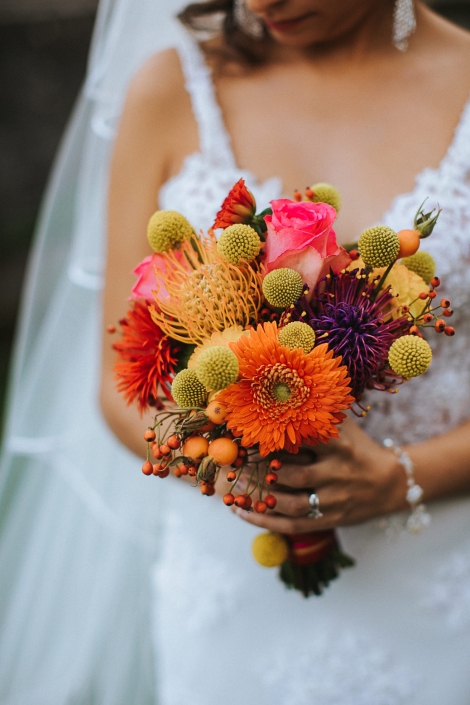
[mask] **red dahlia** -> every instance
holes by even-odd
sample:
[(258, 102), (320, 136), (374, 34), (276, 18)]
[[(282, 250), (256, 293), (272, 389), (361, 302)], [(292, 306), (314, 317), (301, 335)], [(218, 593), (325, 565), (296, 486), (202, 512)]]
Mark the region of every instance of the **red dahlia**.
[(150, 406), (158, 406), (159, 388), (171, 402), (170, 387), (177, 362), (177, 353), (182, 349), (178, 343), (165, 335), (152, 319), (146, 301), (135, 301), (133, 306), (121, 322), (122, 330), (122, 337), (120, 341), (113, 344), (113, 348), (118, 354), (114, 369), (118, 391), (123, 394), (128, 405), (136, 401), (141, 414)]
[(243, 179), (240, 179), (232, 188), (223, 203), (221, 209), (217, 214), (215, 222), (213, 226), (214, 229), (222, 228), (226, 228), (234, 224), (249, 224), (252, 220), (256, 211), (256, 203), (253, 195), (247, 188)]

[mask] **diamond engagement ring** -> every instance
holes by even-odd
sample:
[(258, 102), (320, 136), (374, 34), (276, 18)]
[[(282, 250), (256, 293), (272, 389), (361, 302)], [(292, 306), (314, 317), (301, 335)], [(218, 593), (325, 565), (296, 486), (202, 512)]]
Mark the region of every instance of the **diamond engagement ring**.
[(322, 512), (320, 510), (320, 505), (318, 496), (316, 493), (312, 493), (308, 498), (308, 502), (310, 506), (310, 509), (307, 516), (317, 519), (323, 516)]

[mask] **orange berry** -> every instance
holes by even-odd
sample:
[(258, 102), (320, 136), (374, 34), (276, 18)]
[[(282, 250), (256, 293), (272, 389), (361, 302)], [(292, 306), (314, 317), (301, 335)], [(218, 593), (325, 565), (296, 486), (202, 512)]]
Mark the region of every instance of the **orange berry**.
[(232, 466), (236, 468), (240, 468), (245, 462), (244, 458), (238, 456), (232, 464)]
[(149, 461), (145, 461), (145, 462), (142, 467), (142, 472), (146, 475), (151, 475), (153, 471), (153, 467), (152, 465)]
[(216, 401), (218, 400), (214, 400), (210, 402), (205, 411), (206, 416), (208, 417), (210, 421), (217, 425), (221, 424), (225, 419), (227, 412), (227, 408), (223, 405)]
[(423, 317), (423, 321), (426, 323), (430, 323), (433, 319), (433, 314), (429, 313), (425, 313)]
[(424, 300), (428, 298), (429, 292), (421, 292), (419, 295), (419, 299)]
[(162, 456), (168, 456), (171, 452), (171, 448), (166, 444), (162, 444), (159, 449)]
[(214, 460), (218, 464), (224, 466), (233, 464), (238, 456), (238, 446), (234, 441), (227, 438), (218, 438), (208, 445), (208, 453)]
[(160, 452), (158, 443), (153, 443), (151, 447), (153, 456), (154, 455), (155, 460), (159, 460), (162, 456)]
[(147, 429), (144, 434), (144, 438), (147, 442), (151, 442), (155, 441), (156, 435), (155, 431), (151, 429)]
[(302, 199), (302, 195), (300, 191), (296, 190), (295, 189), (293, 196), (294, 200), (298, 202), (300, 202)]
[(419, 248), (420, 242), (420, 235), (419, 231), (415, 230), (405, 230), (400, 231), (397, 233), (400, 244), (400, 250), (399, 248), (398, 258), (409, 257), (416, 253)]
[(442, 311), (442, 315), (446, 317), (451, 317), (453, 314), (453, 309), (451, 308), (447, 308)]
[(402, 308), (402, 312), (404, 313), (408, 313), (410, 310), (410, 306), (406, 305), (404, 305), (400, 308)]
[(158, 475), (162, 468), (162, 467), (159, 463), (153, 465), (153, 475)]
[(180, 469), (178, 468), (180, 467), (175, 467), (173, 471), (174, 476), (178, 478), (181, 477), (182, 474)]
[(187, 466), (183, 463), (181, 463), (177, 466), (182, 476), (187, 475), (188, 475), (188, 466)]
[(235, 497), (234, 503), (237, 507), (242, 508), (244, 508), (246, 499), (245, 495), (237, 495), (239, 496)]
[(175, 450), (179, 448), (181, 444), (181, 442), (177, 435), (171, 435), (167, 440), (167, 444), (171, 449)]
[(357, 249), (354, 249), (350, 250), (348, 254), (349, 254), (350, 258), (354, 261), (358, 259), (360, 255), (358, 250)]
[(233, 471), (228, 471), (226, 477), (227, 481), (232, 482), (237, 478), (237, 473)]
[(205, 493), (203, 493), (207, 496), (213, 496), (215, 493), (215, 487), (212, 485), (207, 485), (207, 489)]
[(450, 326), (446, 326), (445, 330), (444, 328), (444, 333), (448, 336), (452, 336), (455, 334), (455, 330), (454, 328)]
[(275, 458), (270, 461), (269, 465), (269, 469), (273, 471), (278, 471), (282, 468), (282, 463), (280, 459)]
[(195, 466), (194, 465), (190, 465), (188, 468), (188, 476), (195, 477), (197, 473), (197, 470)]
[(252, 504), (252, 500), (251, 496), (247, 495), (245, 495), (245, 498), (244, 509), (248, 509), (251, 508)]
[(274, 509), (277, 503), (277, 501), (276, 497), (270, 494), (269, 494), (265, 496), (264, 501), (269, 509)]
[(203, 458), (207, 456), (209, 444), (206, 438), (197, 435), (191, 437), (186, 440), (183, 446), (182, 451), (184, 456), (188, 457), (197, 462), (202, 460)]
[(443, 309), (447, 309), (449, 308), (451, 303), (449, 299), (447, 298), (443, 298), (440, 303), (440, 305)]
[(163, 478), (164, 478), (168, 476), (170, 471), (169, 468), (167, 468), (165, 469), (160, 471), (158, 477)]
[(107, 326), (107, 332), (110, 334), (112, 334), (116, 332), (116, 326), (111, 324)]
[(243, 458), (247, 456), (247, 452), (246, 448), (242, 447), (239, 447), (238, 456)]
[(278, 480), (278, 476), (277, 474), (273, 472), (270, 472), (266, 475), (265, 480), (268, 485), (272, 485), (276, 483)]
[(430, 281), (430, 285), (434, 288), (438, 288), (441, 282), (439, 278), (440, 277), (433, 277)]
[(254, 503), (254, 510), (258, 513), (265, 513), (267, 509), (267, 505), (264, 501), (260, 500), (258, 500), (258, 501)]
[(411, 326), (409, 331), (410, 333), (415, 335), (419, 333), (419, 330), (417, 326), (416, 325), (412, 325), (414, 326)]
[(313, 190), (309, 187), (308, 186), (305, 190), (305, 194), (306, 198), (310, 200), (313, 199), (314, 195), (314, 194)]
[(232, 493), (228, 493), (223, 496), (223, 502), (228, 506), (230, 506), (234, 504), (235, 498), (233, 494)]
[(430, 299), (434, 299), (437, 295), (437, 293), (433, 290), (432, 290), (428, 292), (428, 296)]
[(446, 322), (442, 319), (438, 319), (435, 324), (435, 330), (440, 333), (440, 332), (444, 332), (444, 331), (446, 327)]

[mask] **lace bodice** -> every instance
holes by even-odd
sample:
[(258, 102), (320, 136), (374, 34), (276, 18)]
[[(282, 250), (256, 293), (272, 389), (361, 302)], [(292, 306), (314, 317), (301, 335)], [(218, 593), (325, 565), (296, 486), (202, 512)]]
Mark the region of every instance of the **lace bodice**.
[[(452, 322), (458, 333), (451, 339), (430, 332), (428, 339), (432, 346), (434, 359), (430, 369), (423, 377), (403, 385), (397, 395), (371, 393), (372, 411), (363, 422), (369, 433), (378, 440), (390, 435), (403, 443), (416, 442), (451, 428), (470, 416), (470, 320), (467, 314), (470, 308), (470, 100), (463, 112), (452, 142), (438, 169), (426, 169), (417, 176), (414, 190), (396, 197), (382, 221), (397, 230), (410, 227), (417, 208), (427, 197), (429, 207), (439, 204), (443, 211), (433, 235), (421, 246), (436, 258), (437, 272), (444, 283), (438, 293), (451, 297), (455, 313)], [(188, 35), (183, 35), (178, 46), (182, 67), (200, 134), (200, 150), (188, 156), (180, 172), (164, 184), (160, 193), (160, 206), (182, 211), (195, 226), (205, 228), (211, 225), (215, 214), (231, 186), (242, 176), (258, 201), (262, 205), (282, 195), (282, 183), (278, 177), (259, 183), (253, 174), (237, 167), (209, 71), (200, 48)]]

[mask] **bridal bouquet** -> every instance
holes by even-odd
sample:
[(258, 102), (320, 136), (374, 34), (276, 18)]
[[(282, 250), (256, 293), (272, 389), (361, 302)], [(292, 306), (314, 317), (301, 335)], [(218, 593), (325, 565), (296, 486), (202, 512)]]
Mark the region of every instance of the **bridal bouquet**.
[[(170, 474), (191, 476), (203, 495), (214, 496), (216, 480), (222, 471), (231, 487), (223, 498), (224, 504), (262, 513), (276, 508), (276, 498), (270, 488), (282, 483), (284, 453), (297, 454), (302, 446), (314, 446), (335, 437), (348, 409), (362, 416), (370, 409), (363, 404), (364, 392), (374, 389), (393, 393), (399, 384), (428, 370), (433, 353), (422, 332), (427, 326), (451, 336), (454, 331), (445, 320), (453, 313), (446, 298), (436, 305), (437, 278), (433, 258), (419, 248), (421, 240), (430, 235), (439, 215), (419, 208), (412, 228), (397, 233), (387, 226), (370, 227), (348, 251), (337, 244), (333, 225), (340, 206), (340, 194), (328, 184), (317, 184), (290, 199), (277, 199), (258, 215), (254, 197), (241, 179), (229, 192), (209, 234), (197, 234), (183, 215), (173, 211), (157, 211), (149, 221), (148, 240), (154, 252), (136, 267), (137, 282), (132, 292), (132, 307), (121, 323), (122, 337), (113, 345), (118, 355), (115, 371), (119, 391), (142, 411), (151, 406), (157, 408), (153, 425), (146, 430), (147, 458), (142, 469), (145, 474), (165, 478)], [(342, 552), (333, 531), (284, 536), (267, 532), (255, 537), (252, 554), (263, 566), (279, 566), (282, 581), (306, 595), (317, 594), (352, 560)], [(242, 472), (249, 480), (243, 492), (236, 490)]]

